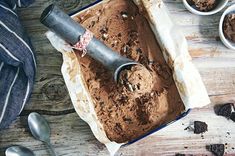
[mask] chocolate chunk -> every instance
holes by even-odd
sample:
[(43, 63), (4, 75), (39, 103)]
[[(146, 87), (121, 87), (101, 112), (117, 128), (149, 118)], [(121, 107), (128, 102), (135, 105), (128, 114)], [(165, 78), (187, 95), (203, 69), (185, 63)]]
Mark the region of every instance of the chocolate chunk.
[(194, 133), (197, 134), (203, 133), (207, 131), (208, 130), (208, 126), (205, 122), (199, 121), (194, 121)]
[(218, 105), (217, 104), (214, 108), (215, 113), (219, 116), (223, 116), (227, 118), (229, 118), (231, 114), (232, 110), (232, 105), (234, 104), (230, 103), (226, 103), (228, 104)]
[(95, 21), (92, 21), (91, 23), (91, 27), (93, 27), (95, 25)]
[(139, 43), (138, 38), (139, 35), (137, 31), (133, 30), (131, 31), (130, 31), (128, 35), (129, 35), (129, 40), (127, 44), (131, 46), (137, 45)]
[(107, 33), (103, 33), (105, 34), (102, 34), (102, 38), (103, 40), (107, 40), (109, 35)]
[(128, 124), (129, 124), (133, 123), (131, 118), (124, 117), (123, 120)]
[(108, 32), (108, 28), (106, 26), (104, 27), (100, 30), (100, 34), (101, 32), (103, 34)]
[(214, 154), (214, 155), (219, 156), (223, 156), (224, 154), (225, 149), (225, 145), (223, 144), (210, 144), (212, 145), (208, 145), (207, 144), (206, 149)]
[(232, 112), (231, 116), (230, 117), (231, 120), (235, 122), (235, 112)]
[(121, 52), (123, 55), (130, 52), (131, 49), (129, 45), (128, 44), (124, 44), (121, 49)]
[(126, 20), (128, 17), (128, 13), (125, 11), (121, 11), (121, 15), (124, 20)]
[(136, 51), (138, 54), (142, 54), (143, 53), (141, 49), (142, 48), (137, 48)]
[(116, 133), (121, 133), (122, 132), (122, 128), (120, 123), (116, 123), (114, 129), (114, 131), (118, 132)]

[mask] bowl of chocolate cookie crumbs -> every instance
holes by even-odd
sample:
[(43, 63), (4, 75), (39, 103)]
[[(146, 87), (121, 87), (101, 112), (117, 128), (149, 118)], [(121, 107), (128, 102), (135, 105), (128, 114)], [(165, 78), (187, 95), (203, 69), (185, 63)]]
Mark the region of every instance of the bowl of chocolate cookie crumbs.
[(235, 4), (226, 9), (221, 17), (219, 27), (219, 33), (221, 40), (224, 44), (224, 45), (230, 49), (235, 50)]
[(228, 0), (183, 0), (183, 2), (185, 6), (188, 10), (194, 14), (199, 15), (211, 15), (215, 14), (220, 11), (225, 7), (228, 2)]

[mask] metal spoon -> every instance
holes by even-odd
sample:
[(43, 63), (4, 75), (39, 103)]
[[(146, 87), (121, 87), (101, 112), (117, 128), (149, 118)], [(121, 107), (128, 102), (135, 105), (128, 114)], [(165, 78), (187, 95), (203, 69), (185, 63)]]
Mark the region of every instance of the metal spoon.
[[(59, 35), (69, 43), (74, 46), (79, 40), (81, 35), (85, 33), (86, 29), (81, 25), (77, 22), (75, 21), (58, 7), (52, 4), (47, 7), (43, 12), (40, 19), (41, 23)], [(119, 74), (122, 70), (127, 68), (133, 65), (139, 64), (139, 63), (135, 61), (122, 56), (115, 52), (110, 48), (96, 38), (94, 36), (86, 48), (87, 50), (87, 54), (94, 58), (95, 59), (100, 62), (113, 73), (115, 82), (118, 82)]]
[(56, 156), (56, 154), (50, 142), (50, 128), (48, 123), (44, 117), (39, 114), (35, 112), (32, 112), (28, 117), (28, 123), (30, 130), (32, 134), (36, 139), (44, 142), (49, 148), (52, 156)]
[(23, 146), (15, 145), (17, 146), (14, 146), (7, 148), (6, 152), (5, 150), (5, 155), (8, 156), (35, 156), (35, 154), (29, 149)]

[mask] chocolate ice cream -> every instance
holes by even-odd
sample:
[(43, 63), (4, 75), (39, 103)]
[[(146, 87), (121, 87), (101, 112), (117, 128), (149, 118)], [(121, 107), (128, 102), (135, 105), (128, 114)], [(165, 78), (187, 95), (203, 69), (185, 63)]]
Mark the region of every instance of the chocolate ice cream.
[(228, 14), (225, 18), (223, 24), (223, 30), (224, 34), (227, 39), (232, 41), (235, 42), (235, 13), (231, 14)]
[(114, 82), (112, 74), (104, 66), (87, 55), (84, 57), (80, 57), (81, 52), (77, 52), (77, 58), (79, 59), (81, 68), (85, 82), (95, 105), (95, 110), (99, 119), (103, 126), (108, 138), (119, 143), (130, 141), (139, 137), (163, 124), (167, 123), (173, 120), (184, 111), (184, 106), (172, 77), (172, 72), (165, 61), (161, 51), (153, 33), (145, 17), (139, 12), (138, 8), (132, 1), (122, 0), (113, 0), (98, 5), (87, 10), (75, 17), (75, 19), (88, 29), (93, 32), (95, 36), (115, 51), (126, 57), (130, 58), (142, 64), (145, 68), (141, 66), (134, 66), (130, 69), (124, 70), (120, 76), (123, 80), (123, 84)]
[(137, 95), (138, 96), (143, 93), (150, 92), (152, 92), (151, 91), (153, 87), (153, 78), (150, 72), (144, 66), (140, 65), (135, 65), (130, 68), (131, 69), (126, 69), (122, 71), (121, 72), (119, 78), (119, 87), (123, 87), (123, 92), (135, 92)]
[(205, 12), (213, 10), (217, 4), (217, 1), (219, 0), (187, 0), (189, 4), (197, 9), (197, 10)]

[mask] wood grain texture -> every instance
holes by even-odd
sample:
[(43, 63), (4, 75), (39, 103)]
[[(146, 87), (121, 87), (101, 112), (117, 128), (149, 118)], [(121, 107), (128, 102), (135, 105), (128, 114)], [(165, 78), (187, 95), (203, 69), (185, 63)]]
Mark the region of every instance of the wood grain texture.
[[(226, 155), (235, 155), (235, 123), (221, 117), (216, 116), (213, 111), (213, 105), (229, 102), (235, 102), (235, 52), (224, 47), (219, 38), (218, 29), (219, 20), (222, 12), (212, 16), (204, 17), (194, 15), (188, 12), (183, 5), (181, 0), (164, 0), (165, 3), (174, 21), (179, 27), (187, 38), (189, 46), (189, 51), (197, 68), (198, 68), (210, 96), (212, 104), (203, 108), (193, 110), (188, 116), (164, 129), (136, 143), (122, 148), (117, 154), (118, 156), (125, 155), (130, 156), (135, 155), (139, 156), (164, 155), (175, 155), (175, 153), (181, 153), (199, 155), (212, 155), (204, 149), (206, 144), (217, 143), (227, 143), (226, 150)], [(59, 5), (69, 13), (96, 0), (36, 0), (36, 2), (28, 8), (20, 9), (19, 13), (27, 32), (30, 36), (36, 52), (38, 65), (36, 81), (33, 93), (30, 101), (21, 115), (10, 127), (10, 128), (0, 132), (0, 156), (4, 154), (4, 150), (8, 147), (15, 144), (23, 145), (34, 150), (36, 155), (45, 156), (49, 154), (46, 148), (41, 142), (35, 140), (30, 134), (26, 124), (27, 114), (31, 111), (36, 110), (45, 115), (49, 122), (52, 129), (52, 142), (58, 155), (75, 156), (82, 156), (91, 155), (106, 156), (108, 153), (105, 147), (95, 139), (87, 124), (80, 119), (74, 111), (65, 85), (60, 70), (62, 62), (61, 54), (54, 49), (44, 35), (46, 28), (41, 25), (39, 21), (40, 14), (45, 7), (51, 3), (55, 3)], [(184, 128), (188, 126), (193, 120), (201, 120), (207, 122), (209, 131), (202, 136), (185, 131)], [(234, 0), (230, 0), (228, 6), (235, 2)]]

